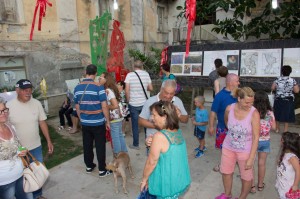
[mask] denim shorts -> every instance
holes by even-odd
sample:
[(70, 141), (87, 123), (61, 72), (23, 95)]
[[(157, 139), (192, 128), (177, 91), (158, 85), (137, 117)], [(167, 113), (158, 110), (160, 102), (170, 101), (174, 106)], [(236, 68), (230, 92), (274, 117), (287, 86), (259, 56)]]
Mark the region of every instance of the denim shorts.
[(205, 131), (200, 130), (197, 126), (195, 126), (194, 131), (194, 136), (195, 136), (199, 139), (201, 140), (205, 138)]
[(257, 152), (263, 152), (270, 153), (270, 140), (265, 140), (267, 141), (259, 141), (258, 146)]

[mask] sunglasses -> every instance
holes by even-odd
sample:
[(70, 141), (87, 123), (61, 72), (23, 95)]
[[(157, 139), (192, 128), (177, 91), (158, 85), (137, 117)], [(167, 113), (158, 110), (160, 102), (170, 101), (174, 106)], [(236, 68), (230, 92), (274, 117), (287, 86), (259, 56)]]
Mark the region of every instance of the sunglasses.
[(164, 105), (164, 101), (160, 100), (159, 102), (159, 106), (160, 106), (163, 113), (166, 114), (166, 109)]
[(8, 113), (9, 112), (9, 108), (4, 108), (6, 109), (0, 110), (0, 115), (5, 114), (3, 113)]

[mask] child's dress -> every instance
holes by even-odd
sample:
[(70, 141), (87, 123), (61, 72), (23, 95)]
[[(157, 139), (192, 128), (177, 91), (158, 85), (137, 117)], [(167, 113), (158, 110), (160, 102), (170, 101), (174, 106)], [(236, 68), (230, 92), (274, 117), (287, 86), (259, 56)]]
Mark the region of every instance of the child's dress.
[(297, 157), (295, 154), (291, 153), (285, 153), (284, 157), (283, 157), (282, 161), (278, 167), (277, 165), (277, 177), (275, 186), (279, 194), (280, 198), (281, 199), (286, 199), (286, 198), (285, 194), (289, 191), (292, 186), (294, 182), (295, 175), (295, 171), (293, 167), (289, 162), (289, 159), (292, 157)]

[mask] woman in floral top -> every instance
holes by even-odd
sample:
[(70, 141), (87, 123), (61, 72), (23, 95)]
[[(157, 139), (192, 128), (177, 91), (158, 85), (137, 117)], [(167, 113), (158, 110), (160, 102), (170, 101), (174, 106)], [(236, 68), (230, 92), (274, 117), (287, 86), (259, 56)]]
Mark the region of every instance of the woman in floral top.
[[(258, 150), (258, 181), (257, 185), (258, 191), (262, 191), (264, 189), (265, 183), (264, 185), (264, 180), (266, 168), (266, 162), (267, 154), (270, 153), (270, 131), (276, 129), (276, 124), (274, 115), (272, 111), (272, 107), (271, 107), (267, 93), (264, 91), (258, 91), (255, 93), (254, 102), (254, 107), (256, 108), (260, 115), (260, 133), (258, 147), (257, 152)], [(255, 185), (255, 179), (253, 178), (252, 184), (251, 193), (255, 193), (256, 192)]]
[(271, 89), (272, 91), (276, 91), (274, 103), (274, 114), (275, 116), (277, 129), (276, 132), (279, 132), (280, 128), (279, 127), (279, 122), (283, 122), (284, 124), (284, 128), (283, 132), (287, 132), (288, 130), (288, 123), (293, 123), (295, 122), (294, 103), (294, 94), (292, 93), (298, 93), (299, 91), (299, 87), (295, 79), (294, 79), (290, 77), (289, 76), (292, 71), (292, 67), (288, 65), (284, 65), (281, 70), (282, 76), (277, 78), (273, 83)]
[(23, 156), (27, 154), (27, 150), (17, 151), (20, 146), (19, 142), (15, 134), (15, 130), (13, 126), (7, 122), (8, 120), (9, 109), (6, 107), (5, 103), (6, 103), (4, 99), (0, 97), (0, 199), (10, 199), (16, 197), (16, 199), (33, 199), (32, 193), (25, 193), (23, 189), (23, 165), (21, 160), (18, 156)]
[(123, 117), (120, 110), (119, 103), (121, 99), (121, 97), (117, 88), (115, 80), (112, 75), (106, 72), (105, 72), (101, 74), (100, 79), (100, 84), (103, 84), (106, 90), (107, 99), (108, 105), (110, 112), (110, 124), (111, 130), (110, 128), (111, 133), (113, 148), (113, 152), (115, 157), (120, 152), (126, 152), (128, 151), (126, 145), (124, 137), (122, 133), (122, 125)]

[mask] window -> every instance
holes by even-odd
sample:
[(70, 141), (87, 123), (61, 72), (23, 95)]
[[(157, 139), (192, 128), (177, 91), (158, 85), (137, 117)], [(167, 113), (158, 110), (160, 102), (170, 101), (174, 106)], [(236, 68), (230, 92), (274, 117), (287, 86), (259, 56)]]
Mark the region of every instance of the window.
[(26, 74), (25, 70), (24, 61), (23, 57), (15, 57), (9, 56), (7, 57), (0, 57), (0, 88), (6, 87), (8, 88), (12, 88), (16, 83), (19, 79), (23, 79), (26, 78)]
[(3, 22), (17, 22), (17, 7), (16, 0), (0, 0), (0, 21)]
[(164, 30), (163, 26), (164, 28), (164, 7), (158, 6), (157, 8), (158, 22), (158, 31), (162, 31)]

